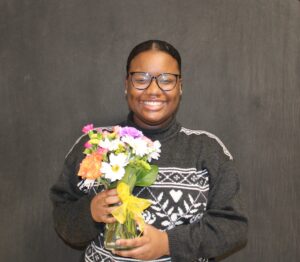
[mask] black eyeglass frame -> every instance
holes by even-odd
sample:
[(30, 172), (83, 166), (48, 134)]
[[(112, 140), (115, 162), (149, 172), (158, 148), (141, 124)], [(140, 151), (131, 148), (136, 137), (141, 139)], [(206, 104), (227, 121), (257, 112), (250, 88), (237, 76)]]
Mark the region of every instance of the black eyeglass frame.
[[(167, 92), (173, 90), (176, 86), (179, 78), (180, 80), (181, 78), (181, 74), (166, 73), (162, 73), (156, 76), (154, 76), (147, 72), (129, 72), (129, 74), (131, 77), (131, 82), (133, 87), (138, 90), (146, 90), (151, 84), (154, 78), (155, 80), (157, 85), (163, 92)], [(136, 73), (146, 74), (149, 75), (151, 77), (150, 81), (147, 87), (143, 88), (139, 88), (135, 86), (132, 80), (132, 75)], [(172, 75), (176, 77), (176, 81), (172, 89), (166, 90), (162, 89), (159, 84), (157, 78), (158, 78), (162, 75)]]

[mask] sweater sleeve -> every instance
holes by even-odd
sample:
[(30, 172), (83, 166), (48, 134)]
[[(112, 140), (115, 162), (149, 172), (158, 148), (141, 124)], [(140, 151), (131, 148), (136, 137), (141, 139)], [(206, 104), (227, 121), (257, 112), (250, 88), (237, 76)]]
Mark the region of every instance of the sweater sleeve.
[(246, 243), (247, 233), (247, 226), (248, 222), (246, 217), (243, 212), (243, 205), (241, 199), (240, 185), (237, 173), (233, 161), (225, 153), (224, 149), (213, 139), (208, 138), (204, 144), (204, 148), (201, 153), (201, 166), (207, 169), (209, 173), (210, 184), (210, 188), (208, 196), (207, 208), (201, 220), (198, 222), (187, 225), (177, 226), (167, 232), (169, 239), (169, 245), (172, 261), (198, 261), (198, 258), (215, 258), (233, 251)]
[(91, 215), (90, 207), (90, 203), (93, 196), (92, 194), (88, 194), (80, 191), (77, 185), (80, 181), (80, 179), (77, 175), (80, 163), (84, 156), (82, 153), (83, 149), (84, 138), (82, 138), (70, 151), (65, 160), (62, 172), (59, 177), (57, 182), (50, 188), (50, 198), (53, 204), (53, 217), (55, 230), (64, 241), (71, 246), (76, 247), (85, 247), (93, 239), (98, 235), (99, 231), (103, 229), (103, 224), (94, 222)]

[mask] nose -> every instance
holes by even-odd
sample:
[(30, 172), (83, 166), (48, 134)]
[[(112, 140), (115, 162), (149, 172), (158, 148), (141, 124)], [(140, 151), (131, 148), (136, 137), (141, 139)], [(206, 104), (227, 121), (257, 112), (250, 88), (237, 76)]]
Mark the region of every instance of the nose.
[(162, 92), (162, 91), (158, 85), (157, 83), (157, 79), (154, 77), (152, 77), (149, 87), (146, 90), (148, 94), (158, 94)]

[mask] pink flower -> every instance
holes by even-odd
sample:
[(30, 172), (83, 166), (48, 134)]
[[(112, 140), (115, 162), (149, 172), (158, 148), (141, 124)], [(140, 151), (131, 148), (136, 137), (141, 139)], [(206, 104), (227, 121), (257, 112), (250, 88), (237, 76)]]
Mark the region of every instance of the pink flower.
[(98, 153), (103, 155), (104, 154), (105, 154), (109, 151), (106, 149), (101, 147), (100, 146), (97, 150)]
[(85, 134), (94, 129), (94, 128), (93, 124), (87, 124), (89, 125), (85, 125), (82, 130), (83, 134), (84, 132)]
[(102, 132), (103, 138), (106, 138), (110, 133), (106, 131), (104, 131)]
[(92, 147), (92, 144), (89, 143), (89, 141), (85, 143), (84, 146), (84, 147), (88, 149)]
[(143, 136), (141, 139), (145, 141), (149, 146), (152, 146), (153, 145), (153, 141), (148, 138), (149, 137)]
[(122, 128), (119, 126), (114, 126), (113, 128), (113, 132), (117, 134), (119, 134), (121, 132)]

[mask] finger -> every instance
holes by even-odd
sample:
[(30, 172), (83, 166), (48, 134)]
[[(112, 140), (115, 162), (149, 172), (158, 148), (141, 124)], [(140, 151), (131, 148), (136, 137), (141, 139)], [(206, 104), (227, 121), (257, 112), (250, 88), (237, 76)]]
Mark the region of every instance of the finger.
[(142, 246), (149, 242), (147, 237), (142, 236), (142, 237), (135, 238), (131, 239), (121, 239), (117, 240), (116, 244), (121, 246), (128, 247), (136, 247), (134, 248)]
[(103, 206), (105, 207), (101, 206), (103, 207), (99, 207), (98, 212), (99, 210), (99, 215), (111, 216), (113, 210), (117, 208), (116, 206), (108, 207), (110, 206)]
[(116, 189), (111, 189), (106, 191), (108, 196), (117, 196), (118, 194)]
[[(111, 213), (111, 208), (107, 208), (101, 207), (99, 208), (94, 208), (91, 212), (92, 218), (97, 222), (104, 222), (104, 223), (108, 220), (108, 218), (112, 218)], [(113, 220), (111, 219), (109, 219), (109, 220)]]
[(115, 204), (120, 202), (120, 200), (118, 196), (109, 196), (104, 199), (105, 200), (105, 204), (109, 205), (111, 204)]
[(99, 199), (103, 199), (108, 197), (111, 196), (116, 196), (118, 195), (116, 189), (113, 189), (109, 190), (105, 190), (100, 192), (96, 194), (95, 198)]
[(113, 250), (113, 254), (115, 254), (119, 256), (125, 257), (129, 257), (137, 259), (145, 259), (146, 249), (145, 245), (140, 247), (129, 250)]
[(103, 190), (105, 191), (102, 191), (96, 194), (95, 198), (100, 199), (104, 198), (108, 196), (108, 190)]
[(108, 223), (107, 224), (116, 222), (116, 219), (112, 216), (102, 216), (101, 219), (102, 217), (101, 221), (104, 223)]
[(106, 210), (107, 213), (105, 214), (111, 214), (113, 210), (114, 210), (119, 206), (113, 206), (111, 207), (107, 207)]

